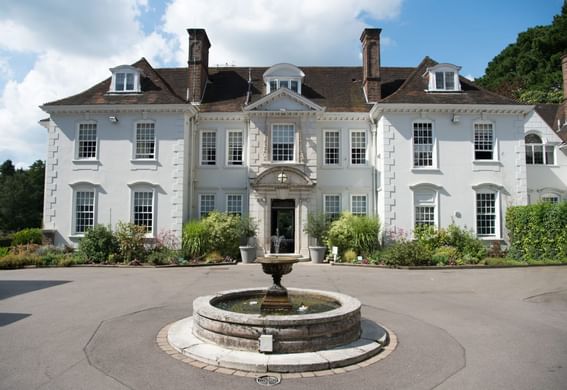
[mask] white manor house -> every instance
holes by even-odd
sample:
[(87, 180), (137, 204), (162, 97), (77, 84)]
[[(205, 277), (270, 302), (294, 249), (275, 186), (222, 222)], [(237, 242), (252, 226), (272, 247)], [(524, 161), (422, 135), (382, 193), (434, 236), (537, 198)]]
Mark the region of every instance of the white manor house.
[[(380, 29), (366, 29), (362, 32), (362, 67), (297, 66), (286, 62), (267, 67), (208, 67), (210, 42), (204, 29), (188, 29), (189, 51), (187, 68), (154, 68), (143, 58), (131, 65), (112, 67), (110, 77), (82, 93), (41, 106), (51, 116), (41, 122), (49, 131), (43, 228), (56, 245), (76, 246), (86, 229), (97, 224), (113, 225), (122, 220), (146, 226), (148, 237), (155, 237), (161, 230), (170, 230), (180, 238), (184, 222), (204, 216), (212, 210), (248, 214), (258, 222), (258, 255), (273, 252), (270, 237), (278, 231), (288, 239), (283, 252), (307, 256), (310, 239), (304, 231), (308, 213), (318, 211), (334, 216), (345, 210), (357, 215), (378, 215), (384, 231), (402, 229), (408, 232), (421, 223), (446, 228), (451, 222), (472, 230), (480, 237), (492, 240), (506, 240), (505, 216), (508, 206), (567, 199), (567, 129), (565, 123), (567, 105), (527, 106), (483, 89), (458, 74), (461, 67), (448, 63), (439, 63), (428, 57), (415, 67), (382, 67), (380, 63)], [(567, 57), (563, 57), (564, 79), (567, 72)]]

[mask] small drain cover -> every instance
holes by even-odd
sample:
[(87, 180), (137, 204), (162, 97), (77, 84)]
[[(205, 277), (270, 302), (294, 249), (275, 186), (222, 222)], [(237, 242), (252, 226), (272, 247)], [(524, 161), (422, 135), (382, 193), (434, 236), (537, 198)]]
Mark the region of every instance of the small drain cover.
[(261, 385), (266, 386), (274, 386), (279, 384), (281, 380), (279, 377), (267, 375), (263, 375), (256, 378), (256, 382)]

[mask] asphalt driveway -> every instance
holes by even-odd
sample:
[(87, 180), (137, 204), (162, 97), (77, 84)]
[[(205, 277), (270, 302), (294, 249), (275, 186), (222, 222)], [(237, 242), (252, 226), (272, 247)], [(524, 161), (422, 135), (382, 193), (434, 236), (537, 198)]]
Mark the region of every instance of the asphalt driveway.
[[(285, 389), (567, 389), (567, 267), (417, 271), (338, 267), (326, 265), (297, 264), (283, 280), (285, 286), (332, 290), (355, 296), (363, 302), (363, 317), (379, 322), (396, 332), (399, 342), (397, 349), (385, 359), (368, 367), (343, 374), (319, 378), (285, 379), (276, 388)], [(191, 314), (191, 303), (195, 297), (223, 290), (248, 287), (268, 286), (271, 281), (256, 264), (202, 268), (85, 268), (31, 269), (0, 272), (0, 389), (260, 389), (253, 379), (214, 373), (192, 367), (165, 354), (156, 344), (156, 334), (166, 325)]]

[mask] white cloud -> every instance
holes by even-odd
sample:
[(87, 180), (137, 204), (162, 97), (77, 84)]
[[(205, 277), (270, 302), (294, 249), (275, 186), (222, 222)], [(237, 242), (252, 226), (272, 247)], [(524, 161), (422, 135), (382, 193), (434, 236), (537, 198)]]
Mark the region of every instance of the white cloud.
[[(162, 59), (172, 58), (171, 50), (166, 40), (156, 32), (144, 35), (137, 20), (140, 10), (136, 6), (147, 7), (147, 2), (143, 0), (120, 1), (98, 1), (93, 3), (50, 1), (34, 2), (34, 7), (21, 0), (9, 6), (7, 11), (0, 16), (0, 36), (10, 36), (11, 39), (0, 40), (0, 47), (6, 51), (39, 53), (32, 68), (21, 81), (11, 79), (13, 74), (10, 70), (9, 60), (0, 59), (0, 76), (8, 80), (0, 94), (0, 162), (9, 158), (22, 164), (45, 158), (46, 150), (46, 130), (36, 122), (48, 115), (37, 107), (42, 104), (77, 93), (108, 77), (110, 68), (119, 64), (132, 63), (144, 56), (154, 65), (159, 65)], [(73, 6), (79, 3), (84, 7), (79, 11)]]
[(290, 62), (300, 65), (316, 65), (321, 64), (334, 65), (359, 64), (358, 55), (360, 48), (359, 37), (365, 25), (358, 15), (364, 15), (376, 20), (382, 20), (396, 17), (400, 11), (402, 0), (352, 0), (348, 2), (341, 0), (288, 0), (284, 1), (250, 0), (244, 6), (241, 2), (230, 0), (201, 1), (197, 0), (175, 0), (168, 6), (164, 19), (164, 30), (176, 36), (179, 46), (177, 60), (179, 64), (187, 63), (187, 40), (186, 27), (205, 28), (211, 41), (210, 64), (234, 63), (239, 66), (269, 65), (279, 62)]
[[(291, 0), (281, 1), (259, 0), (238, 1), (230, 0), (172, 0), (161, 19), (161, 30), (145, 33), (141, 21), (155, 11), (150, 0), (99, 0), (95, 1), (19, 0), (3, 3), (0, 15), (0, 36), (10, 38), (0, 40), (0, 49), (5, 53), (32, 53), (35, 62), (28, 73), (19, 81), (14, 80), (10, 60), (0, 58), (0, 78), (7, 81), (0, 91), (0, 162), (8, 158), (23, 163), (45, 158), (46, 150), (46, 131), (36, 123), (47, 115), (37, 107), (44, 103), (80, 92), (109, 76), (108, 68), (121, 64), (134, 62), (144, 55), (154, 66), (173, 63), (181, 66), (187, 66), (187, 28), (205, 28), (212, 43), (210, 65), (232, 63), (243, 66), (269, 65), (279, 62), (290, 62), (300, 65), (331, 65), (360, 64), (360, 34), (365, 25), (364, 20), (381, 20), (393, 18), (399, 14), (402, 0)], [(385, 36), (384, 45), (392, 44)]]

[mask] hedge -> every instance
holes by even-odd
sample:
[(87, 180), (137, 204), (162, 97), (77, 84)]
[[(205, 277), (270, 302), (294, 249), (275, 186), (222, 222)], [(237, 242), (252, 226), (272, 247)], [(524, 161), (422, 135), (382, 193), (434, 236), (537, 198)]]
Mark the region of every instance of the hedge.
[(508, 208), (506, 218), (506, 226), (509, 232), (510, 244), (509, 256), (518, 260), (534, 260), (545, 259), (550, 260), (554, 259), (559, 260), (567, 258), (567, 201), (555, 204), (545, 202), (526, 206), (514, 206)]

